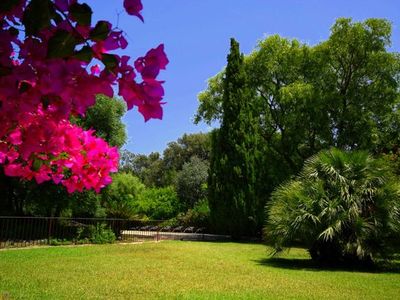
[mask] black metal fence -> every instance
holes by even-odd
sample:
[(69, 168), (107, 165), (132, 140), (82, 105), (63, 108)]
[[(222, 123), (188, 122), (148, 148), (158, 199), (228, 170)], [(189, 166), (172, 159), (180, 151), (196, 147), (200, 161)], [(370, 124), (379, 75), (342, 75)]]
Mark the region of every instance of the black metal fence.
[(80, 244), (87, 243), (102, 243), (115, 241), (124, 242), (156, 241), (168, 239), (191, 240), (225, 240), (231, 238), (227, 236), (220, 236), (208, 234), (204, 232), (204, 228), (186, 227), (180, 226), (172, 227), (163, 225), (162, 221), (150, 221), (117, 219), (95, 218), (73, 218), (51, 217), (0, 217), (0, 248), (23, 247), (27, 246), (40, 245)]

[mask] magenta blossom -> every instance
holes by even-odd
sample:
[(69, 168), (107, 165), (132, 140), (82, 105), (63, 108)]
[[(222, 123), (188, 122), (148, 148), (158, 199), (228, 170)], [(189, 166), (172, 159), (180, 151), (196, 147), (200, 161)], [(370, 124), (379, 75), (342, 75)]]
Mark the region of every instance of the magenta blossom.
[(141, 2), (141, 0), (124, 0), (124, 7), (128, 14), (133, 15), (137, 17), (144, 22), (144, 20), (140, 12), (143, 8), (143, 6)]
[[(48, 2), (49, 8), (57, 13), (46, 17), (54, 18), (38, 27), (31, 24), (28, 13), (21, 19), (27, 8), (34, 10), (41, 6), (30, 6), (33, 1), (21, 0), (10, 6), (0, 6), (0, 99), (0, 162), (7, 176), (19, 177), (25, 180), (35, 180), (38, 184), (49, 181), (65, 186), (70, 193), (87, 189), (93, 189), (97, 192), (112, 181), (110, 174), (118, 170), (118, 150), (96, 136), (94, 131), (86, 131), (69, 122), (71, 116), (84, 115), (87, 109), (96, 103), (96, 94), (103, 94), (109, 97), (114, 97), (114, 86), (119, 84), (118, 93), (126, 102), (129, 110), (135, 105), (146, 121), (152, 118), (162, 119), (162, 99), (164, 95), (163, 82), (155, 78), (168, 63), (163, 44), (149, 51), (133, 63), (129, 56), (120, 56), (111, 51), (127, 48), (127, 42), (122, 31), (113, 29), (109, 22), (99, 21), (94, 27), (90, 23), (91, 11), (77, 0), (52, 0)], [(141, 1), (125, 0), (124, 5), (128, 13), (143, 19), (141, 15), (142, 6)], [(141, 74), (141, 82), (137, 82), (136, 73)], [(37, 15), (41, 11), (36, 11), (30, 15)]]
[(143, 79), (152, 79), (156, 78), (159, 73), (160, 69), (165, 69), (169, 61), (164, 51), (164, 45), (160, 44), (157, 48), (149, 50), (144, 57), (139, 57), (135, 62), (135, 67), (137, 71), (141, 73)]

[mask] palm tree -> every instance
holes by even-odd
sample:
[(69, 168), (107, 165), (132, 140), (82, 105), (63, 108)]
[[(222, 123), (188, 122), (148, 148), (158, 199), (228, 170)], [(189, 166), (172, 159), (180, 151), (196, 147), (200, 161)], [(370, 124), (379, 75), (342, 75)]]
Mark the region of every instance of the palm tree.
[(268, 220), (264, 230), (265, 238), (274, 244), (276, 251), (298, 242), (308, 247), (312, 258), (321, 261), (372, 261), (377, 255), (386, 257), (392, 253), (395, 243), (400, 236), (400, 185), (393, 177), (392, 172), (384, 161), (372, 158), (368, 153), (360, 151), (347, 152), (336, 149), (323, 151), (307, 160), (301, 173), (294, 179), (282, 185), (272, 194), (270, 203), (267, 207)]

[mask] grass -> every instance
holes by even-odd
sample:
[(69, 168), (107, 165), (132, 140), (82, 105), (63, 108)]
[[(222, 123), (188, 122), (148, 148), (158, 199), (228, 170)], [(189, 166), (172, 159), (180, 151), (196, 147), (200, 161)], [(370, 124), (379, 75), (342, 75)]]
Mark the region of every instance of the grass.
[(75, 247), (62, 247), (10, 250), (0, 251), (0, 300), (2, 294), (11, 299), (178, 299), (327, 299), (398, 299), (400, 292), (400, 274), (394, 270), (383, 272), (375, 272), (333, 269), (318, 269), (310, 263), (307, 252), (301, 249), (293, 249), (282, 257), (272, 259), (268, 259), (269, 249), (262, 245), (254, 244), (190, 242), (170, 241), (168, 242), (124, 245), (118, 244)]

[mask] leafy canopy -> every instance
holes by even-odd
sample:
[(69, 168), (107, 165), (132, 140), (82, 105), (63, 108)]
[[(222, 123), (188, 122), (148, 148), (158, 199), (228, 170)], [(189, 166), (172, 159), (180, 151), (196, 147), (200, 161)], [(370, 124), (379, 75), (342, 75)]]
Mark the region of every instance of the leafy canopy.
[[(388, 21), (381, 19), (369, 19), (363, 22), (354, 22), (350, 19), (340, 17), (332, 27), (330, 37), (325, 41), (313, 46), (275, 35), (260, 41), (256, 49), (243, 60), (252, 95), (246, 99), (252, 103), (253, 112), (260, 126), (261, 134), (265, 142), (264, 154), (282, 163), (277, 169), (270, 169), (270, 173), (278, 174), (282, 168), (286, 170), (287, 174), (282, 174), (282, 179), (299, 171), (305, 159), (319, 151), (333, 146), (344, 149), (357, 149), (366, 150), (376, 153), (390, 149), (398, 144), (399, 121), (397, 110), (399, 102), (400, 55), (388, 51), (391, 37), (391, 27)], [(195, 118), (196, 122), (204, 121), (208, 123), (222, 120), (225, 110), (223, 103), (225, 69), (210, 80), (207, 89), (199, 94), (199, 107)]]

